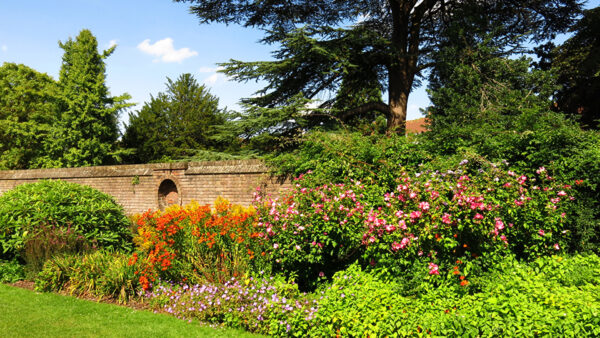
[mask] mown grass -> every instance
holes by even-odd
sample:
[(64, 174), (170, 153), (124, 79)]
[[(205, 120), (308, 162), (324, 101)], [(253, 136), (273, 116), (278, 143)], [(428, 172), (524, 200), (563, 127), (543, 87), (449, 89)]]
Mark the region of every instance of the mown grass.
[(72, 297), (48, 293), (38, 293), (31, 291), (0, 284), (0, 336), (7, 337), (258, 337), (243, 331), (202, 326), (197, 323), (190, 323), (162, 314), (157, 314), (147, 311), (140, 311), (125, 307), (82, 300)]

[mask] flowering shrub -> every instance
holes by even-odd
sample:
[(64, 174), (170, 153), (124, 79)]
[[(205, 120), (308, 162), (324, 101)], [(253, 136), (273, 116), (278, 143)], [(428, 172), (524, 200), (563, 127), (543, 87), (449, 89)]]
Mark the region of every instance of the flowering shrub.
[(136, 250), (131, 259), (130, 264), (139, 264), (140, 268), (137, 272), (142, 289), (147, 290), (157, 278), (174, 281), (206, 281), (223, 282), (231, 277), (246, 274), (252, 267), (260, 266), (266, 253), (261, 248), (259, 234), (256, 229), (255, 209), (230, 204), (226, 199), (218, 198), (212, 208), (208, 205), (202, 206), (195, 202), (184, 207), (172, 206), (163, 211), (149, 211), (135, 218), (138, 226), (137, 235), (134, 239)]
[(570, 194), (571, 186), (555, 183), (541, 167), (536, 178), (494, 168), (474, 175), (466, 175), (459, 170), (442, 173), (433, 172), (412, 176), (402, 174), (396, 190), (384, 196), (385, 205), (371, 210), (366, 220), (362, 241), (366, 248), (364, 257), (391, 269), (408, 266), (413, 260), (418, 259), (427, 263), (430, 275), (439, 275), (442, 264), (452, 274), (462, 278), (461, 283), (466, 286), (464, 275), (458, 268), (458, 262), (485, 255), (491, 261), (511, 251), (522, 259), (560, 252), (567, 245), (570, 234), (565, 223), (572, 198)]
[(365, 187), (359, 183), (350, 185), (339, 184), (318, 186), (314, 188), (303, 187), (301, 176), (292, 192), (280, 199), (268, 199), (262, 203), (260, 194), (255, 197), (260, 215), (258, 226), (262, 228), (264, 237), (269, 240), (272, 260), (276, 271), (281, 270), (298, 274), (298, 282), (303, 288), (307, 283), (332, 274), (344, 268), (359, 257), (360, 253), (357, 249), (361, 246), (361, 235), (364, 229), (365, 209)]
[(305, 279), (310, 283), (325, 275), (330, 275), (359, 259), (367, 266), (401, 275), (416, 260), (427, 266), (429, 275), (434, 276), (451, 274), (463, 286), (467, 286), (466, 271), (460, 270), (457, 262), (468, 261), (484, 254), (492, 260), (511, 252), (522, 258), (534, 257), (559, 252), (565, 248), (570, 234), (565, 224), (572, 198), (570, 194), (571, 186), (558, 184), (540, 167), (537, 177), (529, 177), (493, 167), (468, 175), (460, 168), (443, 172), (430, 172), (413, 175), (400, 171), (396, 190), (381, 196), (372, 196), (359, 181), (352, 184), (322, 185), (311, 189), (304, 186), (305, 177), (300, 177), (292, 190), (281, 198), (262, 201), (260, 196), (256, 197), (259, 214), (259, 225), (263, 230), (263, 236), (270, 241), (275, 266), (289, 273), (303, 273), (298, 277), (301, 283)]
[(250, 331), (280, 336), (286, 336), (296, 332), (306, 332), (317, 311), (316, 301), (308, 299), (305, 294), (300, 294), (296, 285), (287, 283), (279, 278), (245, 278), (239, 279), (234, 277), (222, 284), (209, 283), (200, 285), (177, 284), (163, 284), (154, 288), (152, 292), (148, 292), (146, 296), (153, 307), (182, 319), (189, 320), (196, 319), (204, 322), (224, 324), (231, 327), (246, 329)]

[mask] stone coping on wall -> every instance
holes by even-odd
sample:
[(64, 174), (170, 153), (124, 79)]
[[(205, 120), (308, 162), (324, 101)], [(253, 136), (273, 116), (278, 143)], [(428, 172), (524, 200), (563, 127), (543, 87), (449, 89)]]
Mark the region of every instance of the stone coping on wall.
[(0, 180), (27, 180), (42, 179), (79, 178), (112, 177), (152, 176), (155, 171), (184, 170), (186, 175), (201, 175), (222, 174), (267, 173), (268, 169), (262, 161), (254, 159), (252, 160), (237, 160), (193, 162), (156, 163), (146, 164), (121, 165), (67, 168), (38, 169), (20, 170), (6, 170), (0, 171)]

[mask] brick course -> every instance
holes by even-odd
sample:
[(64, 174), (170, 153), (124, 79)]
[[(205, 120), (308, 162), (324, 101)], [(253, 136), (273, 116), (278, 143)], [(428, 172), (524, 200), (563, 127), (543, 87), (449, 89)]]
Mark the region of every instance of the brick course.
[(177, 196), (178, 204), (186, 204), (194, 200), (202, 204), (212, 203), (219, 195), (234, 203), (244, 205), (251, 205), (254, 190), (259, 186), (266, 192), (277, 196), (281, 190), (290, 187), (289, 181), (270, 176), (267, 168), (261, 161), (255, 160), (163, 163), (154, 164), (107, 166), (72, 168), (17, 170), (0, 171), (0, 195), (20, 184), (34, 182), (41, 179), (59, 179), (92, 187), (111, 195), (122, 205), (128, 214), (159, 208), (159, 186), (166, 180), (171, 180), (177, 188), (177, 193), (168, 194), (167, 199)]

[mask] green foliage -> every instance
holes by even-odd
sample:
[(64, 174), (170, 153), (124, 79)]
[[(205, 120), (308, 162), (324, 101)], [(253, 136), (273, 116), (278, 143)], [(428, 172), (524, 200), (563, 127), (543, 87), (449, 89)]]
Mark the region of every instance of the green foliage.
[(121, 302), (126, 302), (136, 296), (139, 286), (135, 272), (136, 266), (130, 265), (128, 255), (121, 253), (103, 250), (99, 250), (91, 253), (57, 256), (47, 261), (35, 281), (37, 291), (64, 291), (78, 295), (92, 295), (99, 298), (113, 298)]
[(97, 41), (90, 31), (83, 29), (76, 38), (59, 44), (64, 51), (59, 80), (60, 96), (61, 100), (60, 113), (56, 118), (52, 134), (44, 142), (44, 155), (40, 160), (39, 165), (43, 167), (65, 167), (99, 165), (117, 161), (120, 153), (115, 151), (115, 144), (119, 134), (117, 122), (119, 113), (122, 109), (132, 105), (124, 102), (129, 98), (128, 93), (118, 97), (112, 97), (105, 83), (106, 77), (104, 60), (114, 52), (115, 45), (101, 54), (97, 51), (98, 46)]
[(96, 244), (94, 239), (89, 240), (74, 230), (68, 223), (66, 227), (61, 227), (54, 224), (40, 224), (32, 233), (27, 235), (24, 241), (24, 249), (22, 249), (22, 257), (26, 263), (28, 276), (37, 274), (42, 268), (45, 262), (53, 256), (71, 253), (83, 253), (93, 248)]
[[(365, 272), (354, 266), (346, 271), (339, 272), (334, 278), (332, 285), (323, 290), (315, 320), (303, 334), (313, 336), (388, 336), (392, 337), (429, 335), (440, 336), (532, 336), (544, 335), (577, 336), (595, 336), (599, 334), (600, 315), (597, 295), (599, 288), (597, 277), (599, 273), (597, 256), (568, 258), (556, 257), (539, 259), (529, 264), (524, 264), (508, 258), (499, 263), (496, 270), (490, 272), (479, 280), (480, 289), (470, 294), (460, 296), (445, 288), (436, 289), (417, 298), (402, 296), (400, 285)], [(572, 271), (581, 265), (595, 268), (586, 276), (591, 277), (577, 286), (562, 283), (552, 277), (565, 271)]]
[(311, 181), (314, 186), (326, 184), (347, 183), (353, 180), (360, 181), (371, 187), (381, 187), (381, 196), (385, 192), (394, 188), (396, 176), (399, 167), (407, 167), (415, 170), (421, 164), (433, 160), (432, 156), (419, 144), (418, 140), (398, 135), (390, 135), (386, 137), (379, 135), (365, 135), (355, 132), (351, 133), (345, 132), (313, 132), (305, 134), (300, 145), (294, 151), (279, 153), (271, 156), (266, 160), (274, 169), (275, 174), (296, 177), (312, 170)]
[(45, 74), (39, 73), (27, 66), (10, 63), (4, 63), (0, 69), (0, 169), (24, 169), (36, 166), (37, 159), (43, 155), (42, 144), (48, 136), (52, 130), (52, 125), (59, 108), (58, 85), (52, 78)]
[[(130, 248), (131, 235), (129, 231), (129, 221), (123, 212), (122, 207), (115, 202), (113, 198), (92, 188), (68, 182), (47, 180), (34, 183), (20, 185), (0, 196), (0, 243), (4, 255), (11, 257), (21, 257), (28, 241), (35, 240), (40, 246), (59, 237), (66, 241), (70, 237), (82, 235), (87, 241), (96, 242), (100, 247), (119, 248)], [(45, 232), (50, 230), (55, 231), (52, 235)]]
[(551, 65), (558, 74), (558, 82), (562, 86), (556, 95), (558, 110), (572, 114), (580, 117), (580, 123), (585, 127), (598, 129), (600, 116), (600, 98), (597, 94), (600, 90), (600, 39), (598, 35), (600, 28), (600, 7), (583, 11), (583, 16), (571, 30), (574, 34), (561, 45), (551, 52)]
[(531, 121), (533, 117), (545, 114), (549, 111), (551, 103), (549, 99), (556, 89), (555, 80), (551, 72), (539, 70), (529, 70), (531, 60), (526, 58), (512, 59), (501, 56), (502, 50), (495, 46), (493, 40), (488, 38), (476, 46), (452, 45), (441, 50), (436, 55), (437, 64), (430, 77), (429, 93), (432, 105), (428, 110), (429, 137), (434, 140), (434, 146), (447, 153), (476, 142), (485, 142), (485, 139), (508, 130), (517, 129), (521, 119), (525, 118)]
[(13, 283), (17, 281), (21, 280), (25, 278), (25, 271), (24, 266), (17, 261), (18, 260), (14, 260), (8, 261), (0, 260), (0, 283)]
[(226, 122), (226, 112), (218, 108), (218, 98), (212, 95), (204, 85), (199, 85), (190, 73), (180, 75), (176, 81), (167, 78), (167, 91), (151, 98), (150, 103), (145, 103), (141, 110), (135, 114), (130, 113), (129, 120), (122, 142), (123, 146), (127, 148), (135, 149), (135, 153), (128, 161), (134, 163), (144, 163), (180, 159), (197, 155), (198, 150), (234, 150), (237, 140), (235, 135), (223, 135), (223, 126)]
[[(536, 42), (548, 39), (555, 32), (565, 31), (581, 6), (580, 1), (536, 1), (502, 2), (472, 1), (450, 2), (440, 0), (419, 2), (405, 0), (389, 2), (375, 0), (358, 2), (334, 2), (322, 0), (287, 2), (283, 11), (281, 2), (271, 1), (251, 3), (238, 0), (177, 0), (194, 3), (189, 10), (199, 17), (201, 23), (235, 23), (262, 29), (266, 32), (263, 43), (280, 45), (272, 61), (245, 62), (234, 60), (224, 64), (224, 72), (238, 81), (263, 80), (268, 84), (253, 98), (247, 100), (263, 108), (274, 108), (285, 106), (288, 101), (300, 95), (308, 99), (322, 98), (324, 108), (336, 108), (324, 112), (329, 118), (338, 117), (347, 120), (357, 114), (363, 117), (386, 116), (388, 131), (404, 131), (408, 98), (413, 87), (418, 85), (422, 72), (436, 62), (432, 57), (432, 52), (440, 48), (441, 36), (448, 27), (457, 22), (462, 23), (465, 16), (469, 16), (475, 24), (467, 28), (498, 29), (496, 37), (500, 41), (509, 41), (512, 46), (520, 47), (530, 38)], [(271, 126), (277, 132), (284, 120), (274, 120)], [(383, 103), (380, 93), (387, 90), (389, 98), (388, 103)], [(321, 125), (317, 118), (312, 126)]]

